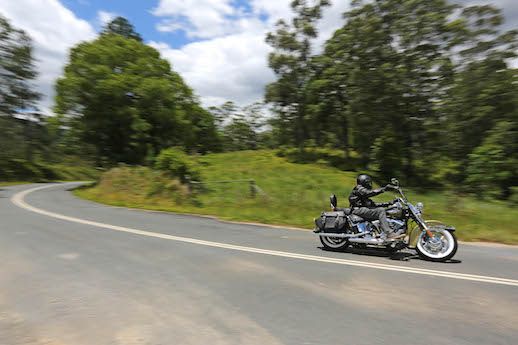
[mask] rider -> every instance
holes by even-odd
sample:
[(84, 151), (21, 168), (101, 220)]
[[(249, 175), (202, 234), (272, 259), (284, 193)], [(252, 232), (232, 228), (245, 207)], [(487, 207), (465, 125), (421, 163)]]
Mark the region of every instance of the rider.
[(404, 237), (406, 235), (399, 235), (393, 232), (392, 231), (388, 222), (384, 207), (390, 206), (398, 200), (396, 198), (393, 202), (377, 203), (369, 198), (380, 194), (386, 191), (395, 189), (395, 187), (389, 184), (382, 188), (372, 190), (372, 178), (365, 174), (360, 174), (357, 179), (357, 186), (352, 191), (349, 197), (350, 206), (353, 214), (361, 217), (366, 220), (379, 220), (383, 231), (381, 238), (395, 239)]

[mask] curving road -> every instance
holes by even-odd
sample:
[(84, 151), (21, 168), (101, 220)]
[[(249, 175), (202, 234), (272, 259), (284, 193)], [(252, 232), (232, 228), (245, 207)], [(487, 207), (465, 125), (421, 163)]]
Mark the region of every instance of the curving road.
[(119, 344), (123, 345), (214, 344), (479, 344), (518, 344), (518, 247), (462, 244), (452, 263), (435, 263), (419, 260), (410, 251), (393, 255), (378, 251), (341, 253), (324, 251), (315, 235), (307, 231), (223, 222), (207, 218), (111, 207), (78, 199), (67, 191), (78, 183), (0, 187), (0, 344)]

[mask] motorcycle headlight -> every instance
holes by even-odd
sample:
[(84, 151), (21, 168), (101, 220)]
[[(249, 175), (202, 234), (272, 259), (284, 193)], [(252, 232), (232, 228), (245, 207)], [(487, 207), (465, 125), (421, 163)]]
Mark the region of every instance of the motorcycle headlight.
[(422, 202), (418, 202), (416, 205), (416, 209), (422, 214), (423, 213), (424, 205)]

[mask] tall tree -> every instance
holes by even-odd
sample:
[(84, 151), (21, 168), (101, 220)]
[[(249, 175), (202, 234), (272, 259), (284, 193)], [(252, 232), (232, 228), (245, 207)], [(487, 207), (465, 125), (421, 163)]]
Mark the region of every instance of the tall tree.
[[(214, 131), (214, 127), (206, 123), (214, 120), (200, 109), (191, 89), (187, 86), (176, 72), (172, 71), (168, 62), (160, 58), (158, 51), (134, 39), (118, 35), (101, 35), (97, 40), (80, 44), (71, 50), (69, 62), (65, 68), (65, 75), (56, 83), (56, 112), (65, 115), (79, 128), (84, 140), (97, 148), (97, 157), (99, 162), (106, 159), (111, 162), (143, 163), (146, 156), (153, 155), (168, 147), (175, 146), (198, 146), (202, 141), (211, 139), (206, 131)], [(197, 132), (194, 123), (204, 126), (204, 130)], [(200, 137), (196, 137), (196, 133), (202, 133)]]
[(458, 73), (454, 86), (450, 92), (450, 96), (445, 103), (445, 111), (448, 117), (449, 131), (449, 156), (453, 159), (460, 161), (465, 161), (470, 153), (483, 142), (487, 134), (501, 121), (507, 121), (516, 116), (518, 109), (516, 98), (518, 91), (515, 80), (516, 71), (509, 69), (505, 61), (498, 59), (487, 59), (482, 61), (469, 64), (466, 68)]
[[(451, 30), (447, 30), (448, 18), (454, 11), (455, 7), (442, 0), (407, 0), (403, 1), (385, 0), (378, 0), (373, 2), (354, 1), (352, 10), (345, 14), (346, 23), (342, 29), (337, 31), (328, 44), (326, 51), (334, 61), (344, 65), (346, 72), (344, 80), (348, 113), (353, 129), (353, 145), (355, 150), (361, 157), (364, 164), (374, 159), (379, 166), (391, 167), (379, 172), (386, 175), (396, 166), (405, 167), (401, 172), (410, 177), (414, 175), (413, 168), (416, 151), (423, 149), (425, 128), (427, 124), (434, 122), (437, 117), (434, 107), (434, 101), (437, 97), (448, 71)], [(391, 160), (386, 162), (378, 161), (385, 158)], [(389, 150), (391, 154), (383, 154)], [(399, 156), (399, 162), (394, 161)]]
[(107, 24), (106, 25), (101, 33), (101, 35), (113, 34), (117, 34), (122, 36), (126, 38), (133, 39), (137, 40), (138, 42), (142, 42), (141, 36), (135, 31), (134, 27), (128, 20), (124, 18), (119, 16)]
[(512, 188), (518, 186), (518, 113), (516, 113), (514, 121), (509, 120), (498, 122), (479, 146), (469, 155), (469, 159), (467, 165), (467, 177), (466, 181), (472, 192), (498, 199), (506, 199), (512, 195)]
[[(41, 128), (35, 120), (33, 113), (40, 95), (33, 90), (32, 82), (37, 75), (34, 64), (32, 40), (25, 32), (12, 26), (7, 19), (0, 15), (0, 137), (0, 161), (8, 166), (11, 159), (23, 159), (32, 160), (34, 151), (37, 147), (42, 135)], [(24, 115), (25, 120), (15, 118), (15, 115)]]
[(517, 56), (516, 51), (518, 47), (518, 30), (503, 32), (500, 28), (503, 23), (503, 18), (500, 10), (488, 5), (484, 6), (474, 6), (463, 9), (460, 22), (464, 27), (461, 37), (462, 41), (459, 60), (456, 66), (456, 73), (454, 81), (443, 103), (448, 126), (448, 157), (459, 163), (458, 170), (460, 180), (467, 177), (465, 169), (468, 165), (469, 155), (484, 142), (487, 136), (495, 137), (495, 133), (503, 133), (497, 126), (503, 122), (515, 122), (518, 111), (516, 79), (517, 72), (509, 67), (509, 59)]
[[(287, 125), (293, 129), (296, 145), (302, 148), (307, 137), (307, 130), (305, 122), (307, 99), (306, 88), (311, 76), (310, 62), (312, 58), (311, 49), (311, 39), (317, 38), (316, 22), (322, 17), (322, 8), (330, 5), (329, 0), (318, 0), (313, 6), (306, 0), (295, 0), (291, 2), (291, 7), (295, 15), (290, 25), (283, 20), (278, 21), (275, 33), (268, 33), (265, 41), (276, 50), (268, 55), (269, 68), (272, 68), (277, 77), (277, 81), (267, 85), (265, 98), (266, 102), (273, 103), (281, 126)], [(280, 133), (285, 135), (290, 133)]]
[(309, 125), (308, 135), (314, 140), (318, 146), (325, 145), (331, 145), (345, 151), (347, 158), (350, 153), (350, 142), (349, 138), (350, 124), (350, 119), (348, 115), (347, 108), (348, 103), (346, 89), (348, 74), (348, 69), (344, 68), (345, 64), (340, 63), (336, 53), (331, 51), (335, 47), (331, 44), (328, 44), (324, 53), (312, 60), (312, 67), (314, 72), (307, 88), (308, 100), (307, 114)]
[(22, 30), (14, 28), (7, 19), (0, 15), (0, 112), (0, 116), (10, 115), (24, 111), (28, 108), (35, 108), (38, 99), (40, 95), (34, 91), (31, 82), (37, 75), (34, 64), (32, 41), (28, 35)]
[[(449, 118), (447, 107), (455, 108), (449, 100), (457, 91), (452, 88), (458, 75), (469, 68), (471, 62), (482, 61), (489, 57), (498, 62), (513, 56), (516, 48), (515, 32), (500, 33), (496, 28), (502, 23), (498, 11), (489, 6), (469, 7), (459, 11), (459, 7), (444, 0), (377, 0), (367, 2), (353, 1), (351, 10), (345, 14), (346, 23), (327, 43), (323, 55), (319, 57), (312, 84), (312, 106), (316, 122), (322, 123), (322, 113), (345, 119), (343, 126), (350, 128), (352, 147), (361, 158), (364, 164), (371, 162), (371, 166), (383, 175), (400, 173), (410, 178), (430, 174), (436, 161), (446, 152), (452, 151), (444, 138), (448, 135), (445, 119)], [(492, 103), (507, 107), (503, 102), (495, 99)], [(496, 82), (504, 89), (509, 82)], [(495, 76), (484, 81), (503, 78)], [(325, 130), (318, 136), (325, 137)], [(472, 85), (473, 92), (479, 87)]]
[(217, 122), (220, 129), (221, 137), (221, 141), (225, 150), (233, 151), (255, 149), (260, 145), (259, 134), (260, 130), (265, 124), (263, 120), (264, 116), (262, 103), (256, 103), (243, 107), (239, 107), (231, 101), (227, 101), (219, 107), (211, 107), (210, 110)]

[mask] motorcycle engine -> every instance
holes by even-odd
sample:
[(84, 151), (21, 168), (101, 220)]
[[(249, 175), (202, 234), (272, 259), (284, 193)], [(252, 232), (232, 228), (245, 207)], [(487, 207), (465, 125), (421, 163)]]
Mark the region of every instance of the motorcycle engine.
[(386, 213), (388, 217), (395, 219), (402, 219), (403, 217), (403, 211), (402, 206), (398, 201), (397, 203), (393, 205), (396, 206), (392, 208), (387, 210)]
[(373, 225), (368, 222), (363, 222), (358, 224), (357, 223), (358, 232), (370, 232)]
[(392, 229), (394, 232), (398, 232), (398, 230), (403, 229), (405, 224), (403, 221), (392, 219), (388, 219), (389, 224)]

